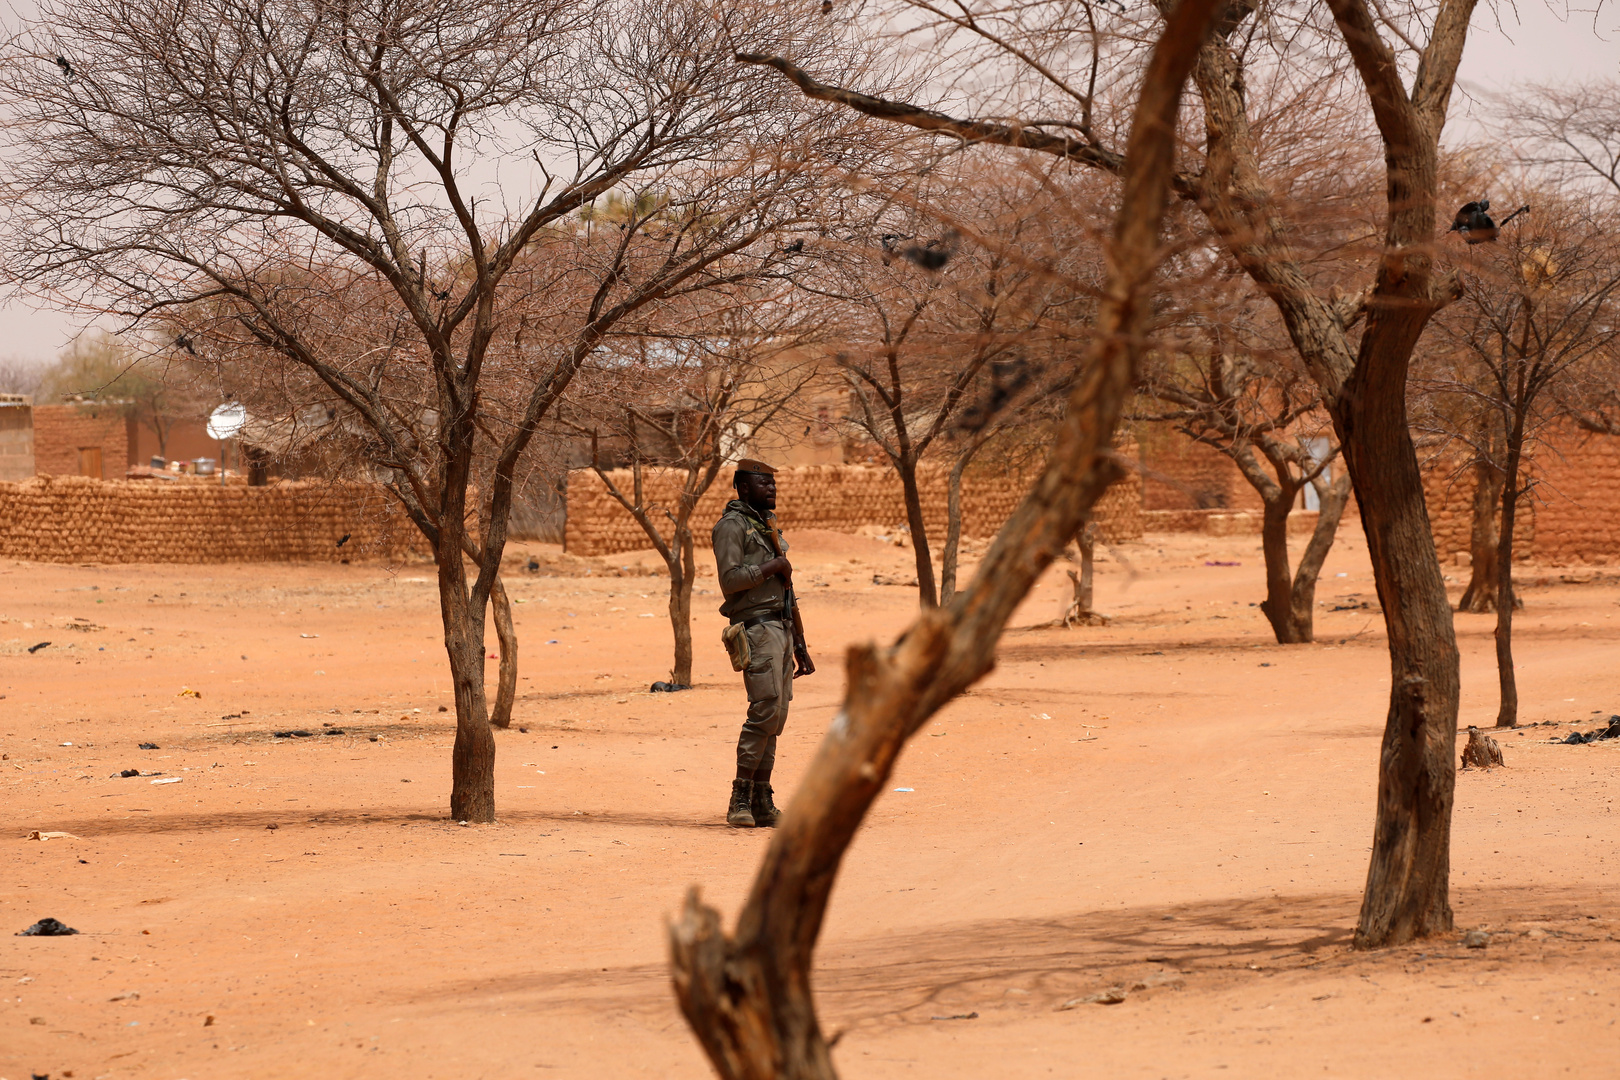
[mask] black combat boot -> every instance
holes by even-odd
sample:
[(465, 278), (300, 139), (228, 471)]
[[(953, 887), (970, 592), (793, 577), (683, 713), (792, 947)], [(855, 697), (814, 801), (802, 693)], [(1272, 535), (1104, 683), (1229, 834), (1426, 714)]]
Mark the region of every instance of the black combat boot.
[(752, 780), (736, 779), (733, 784), (726, 820), (728, 825), (742, 827), (754, 827), (757, 821), (750, 808), (753, 786)]
[(755, 824), (759, 827), (775, 827), (780, 819), (782, 813), (775, 806), (773, 800), (773, 790), (769, 782), (755, 781), (752, 786), (752, 795), (750, 807)]

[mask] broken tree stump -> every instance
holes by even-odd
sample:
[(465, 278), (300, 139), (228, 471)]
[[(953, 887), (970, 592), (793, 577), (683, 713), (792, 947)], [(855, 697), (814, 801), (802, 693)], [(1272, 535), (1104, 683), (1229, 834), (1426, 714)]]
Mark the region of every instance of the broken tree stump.
[(1500, 746), (1495, 739), (1482, 733), (1477, 726), (1469, 725), (1468, 730), (1469, 737), (1462, 754), (1462, 767), (1467, 768), (1471, 766), (1487, 769), (1493, 766), (1505, 766)]

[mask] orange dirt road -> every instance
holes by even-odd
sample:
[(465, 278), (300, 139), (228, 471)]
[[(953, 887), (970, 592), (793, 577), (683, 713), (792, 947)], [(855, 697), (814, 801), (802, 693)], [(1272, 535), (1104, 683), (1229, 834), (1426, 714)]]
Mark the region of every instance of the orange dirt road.
[[(0, 1078), (698, 1078), (711, 1075), (668, 990), (664, 926), (689, 884), (734, 915), (768, 837), (722, 824), (744, 695), (721, 650), (712, 575), (696, 600), (697, 690), (672, 696), (645, 692), (667, 673), (669, 629), (660, 577), (602, 575), (648, 561), (616, 556), (583, 577), (508, 575), (522, 645), (517, 727), (497, 734), (498, 825), (463, 828), (446, 819), (452, 718), (432, 568), (417, 566), (63, 566), (0, 562)], [(1451, 884), (1459, 934), (1367, 956), (1348, 951), (1366, 865), (1389, 671), (1363, 541), (1348, 527), (1326, 566), (1315, 646), (1276, 647), (1261, 620), (1258, 539), (1158, 536), (1110, 552), (1099, 567), (1098, 606), (1117, 620), (1103, 629), (1037, 628), (1061, 613), (1069, 584), (1055, 568), (1013, 622), (994, 673), (918, 735), (845, 861), (818, 956), (821, 1014), (845, 1078), (1608, 1077), (1620, 1076), (1620, 870), (1615, 803), (1620, 744), (1552, 745), (1549, 740), (1620, 711), (1620, 588), (1610, 576), (1572, 585), (1531, 569), (1517, 638), (1525, 722), (1553, 722), (1502, 737), (1508, 768), (1458, 775)], [(914, 589), (872, 585), (873, 574), (905, 574), (909, 553), (875, 539), (806, 532), (794, 537), (798, 584), (821, 672), (799, 683), (776, 784), (788, 799), (842, 693), (841, 650), (858, 639), (892, 640), (915, 608)], [(1465, 724), (1495, 720), (1491, 616), (1461, 616)], [(74, 937), (11, 937), (47, 915), (79, 929)], [(1464, 948), (1461, 930), (1487, 928), (1488, 947)], [(1083, 1000), (1119, 987), (1120, 1004)]]

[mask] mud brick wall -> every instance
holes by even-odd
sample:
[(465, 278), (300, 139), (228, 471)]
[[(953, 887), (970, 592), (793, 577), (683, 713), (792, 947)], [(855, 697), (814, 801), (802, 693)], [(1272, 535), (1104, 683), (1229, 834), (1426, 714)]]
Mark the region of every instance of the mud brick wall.
[(79, 474), (79, 449), (86, 447), (100, 447), (102, 452), (102, 479), (115, 479), (124, 475), (128, 462), (128, 421), (117, 409), (103, 406), (61, 405), (35, 405), (32, 410), (35, 471), (41, 474), (75, 476)]
[(1245, 479), (1230, 458), (1211, 447), (1194, 441), (1163, 423), (1139, 424), (1134, 432), (1143, 479), (1143, 508), (1151, 511), (1212, 509), (1260, 512), (1263, 505), (1258, 493)]
[(1591, 435), (1567, 430), (1554, 443), (1557, 453), (1538, 452), (1537, 470), (1544, 485), (1537, 491), (1538, 503), (1535, 512), (1535, 560), (1547, 565), (1620, 565), (1620, 437)]
[[(374, 486), (288, 483), (257, 488), (204, 481), (102, 481), (76, 476), (41, 476), (19, 484), (0, 484), (0, 557), (46, 562), (187, 563), (371, 560), (402, 561), (428, 557), (425, 542), (380, 489)], [(336, 541), (347, 533), (351, 539), (339, 548)]]
[[(1424, 481), (1426, 502), (1439, 559), (1444, 566), (1467, 565), (1472, 525), (1472, 501), (1476, 483), (1473, 470), (1459, 467), (1459, 462), (1447, 456), (1424, 462)], [(1521, 502), (1516, 515), (1515, 528), (1515, 561), (1528, 561), (1535, 557), (1537, 533), (1537, 509), (1533, 502)]]
[[(1570, 427), (1554, 430), (1535, 448), (1529, 471), (1536, 484), (1533, 495), (1521, 502), (1516, 515), (1515, 558), (1544, 565), (1620, 565), (1620, 437), (1588, 434)], [(1472, 472), (1458, 472), (1456, 459), (1440, 458), (1425, 464), (1425, 492), (1440, 561), (1451, 565), (1469, 552), (1472, 498), (1475, 482)]]
[[(805, 528), (850, 531), (866, 525), (897, 529), (907, 523), (899, 476), (890, 468), (864, 465), (822, 465), (787, 468), (778, 472), (780, 523), (785, 532)], [(566, 548), (572, 555), (602, 555), (651, 547), (647, 537), (591, 470), (576, 470), (569, 474)], [(962, 498), (963, 535), (979, 539), (995, 535), (1028, 487), (1026, 479), (999, 473), (964, 476)], [(1114, 543), (1142, 536), (1140, 477), (1133, 472), (1108, 490), (1098, 504), (1097, 513), (1104, 537)], [(918, 481), (929, 542), (937, 548), (945, 537), (948, 476), (943, 468), (923, 468)], [(694, 516), (694, 530), (700, 547), (707, 544), (708, 532), (732, 496), (728, 470), (699, 503)], [(673, 507), (684, 474), (672, 471), (644, 470), (644, 491), (649, 502)], [(608, 473), (616, 487), (627, 494), (633, 487), (629, 469)]]

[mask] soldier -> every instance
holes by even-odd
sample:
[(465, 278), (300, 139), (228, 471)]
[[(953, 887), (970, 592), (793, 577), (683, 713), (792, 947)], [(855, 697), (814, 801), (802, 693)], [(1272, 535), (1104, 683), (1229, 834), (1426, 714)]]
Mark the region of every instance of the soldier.
[(773, 467), (752, 458), (738, 461), (733, 483), (737, 494), (713, 529), (712, 540), (720, 585), (725, 599), (719, 610), (746, 636), (749, 658), (743, 676), (749, 704), (737, 747), (737, 771), (726, 819), (729, 825), (773, 827), (779, 818), (770, 783), (778, 734), (784, 729), (792, 694), (792, 680), (815, 671), (806, 645), (792, 586), (792, 568), (786, 556), (787, 545), (775, 528), (776, 485)]

